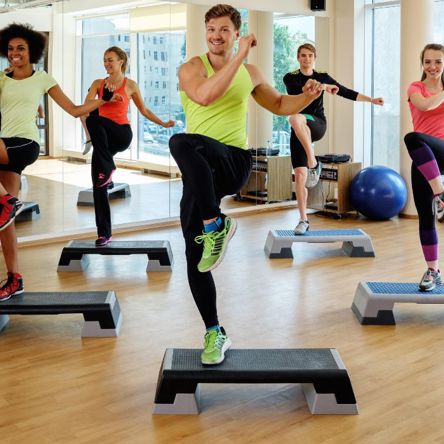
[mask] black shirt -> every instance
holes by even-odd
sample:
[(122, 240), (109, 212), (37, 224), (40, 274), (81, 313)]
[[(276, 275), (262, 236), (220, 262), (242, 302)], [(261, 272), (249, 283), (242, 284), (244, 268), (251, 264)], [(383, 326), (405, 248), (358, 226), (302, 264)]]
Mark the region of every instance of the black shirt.
[[(324, 72), (318, 72), (314, 70), (311, 76), (304, 75), (300, 70), (285, 74), (283, 81), (286, 87), (288, 95), (297, 95), (302, 93), (302, 88), (309, 79), (313, 79), (321, 83), (328, 84), (332, 84), (338, 86), (339, 90), (337, 94), (350, 100), (356, 101), (358, 94), (358, 92), (347, 88), (340, 84), (328, 74)], [(324, 91), (322, 94), (303, 110), (300, 112), (304, 114), (310, 114), (323, 120), (326, 121), (323, 103), (323, 97)]]

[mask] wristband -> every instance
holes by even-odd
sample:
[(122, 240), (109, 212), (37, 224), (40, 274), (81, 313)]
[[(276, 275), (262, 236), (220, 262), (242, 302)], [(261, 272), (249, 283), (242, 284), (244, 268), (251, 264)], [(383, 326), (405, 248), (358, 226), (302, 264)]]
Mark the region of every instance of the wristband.
[(103, 90), (102, 96), (102, 100), (109, 102), (113, 96), (114, 93), (108, 89), (104, 87)]

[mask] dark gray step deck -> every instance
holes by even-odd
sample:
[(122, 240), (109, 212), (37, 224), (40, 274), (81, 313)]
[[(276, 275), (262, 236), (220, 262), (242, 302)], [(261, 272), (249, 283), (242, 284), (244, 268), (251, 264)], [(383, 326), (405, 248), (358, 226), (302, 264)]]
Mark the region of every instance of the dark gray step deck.
[(58, 271), (82, 271), (86, 269), (89, 263), (88, 255), (92, 254), (107, 255), (121, 255), (146, 254), (148, 258), (148, 262), (147, 271), (171, 271), (173, 262), (173, 255), (169, 241), (113, 241), (108, 245), (100, 247), (95, 247), (95, 241), (89, 240), (74, 240), (69, 242), (67, 246), (63, 248), (58, 266)]
[(0, 331), (4, 328), (9, 320), (8, 315), (53, 315), (77, 313), (82, 313), (85, 321), (82, 332), (82, 336), (98, 336), (102, 337), (117, 336), (119, 332), (121, 323), (121, 315), (120, 308), (115, 291), (90, 291), (88, 292), (24, 292), (23, 294), (14, 296), (7, 300), (0, 303)]
[[(112, 187), (107, 189), (109, 200), (114, 199), (131, 197), (131, 193), (129, 185), (125, 183), (114, 183)], [(92, 187), (79, 192), (78, 197), (77, 206), (93, 206), (94, 204), (93, 191)]]
[(302, 383), (311, 412), (322, 414), (357, 414), (356, 401), (348, 374), (337, 351), (333, 349), (236, 349), (227, 351), (224, 362), (216, 366), (202, 366), (200, 359), (201, 349), (166, 349), (158, 381), (155, 402), (154, 413), (165, 414), (197, 414), (199, 410), (196, 392), (200, 383)]

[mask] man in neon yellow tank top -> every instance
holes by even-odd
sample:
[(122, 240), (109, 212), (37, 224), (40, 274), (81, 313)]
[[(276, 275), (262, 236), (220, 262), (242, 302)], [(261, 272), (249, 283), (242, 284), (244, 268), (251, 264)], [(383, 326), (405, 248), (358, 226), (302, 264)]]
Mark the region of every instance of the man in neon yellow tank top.
[[(175, 134), (169, 141), (170, 150), (182, 173), (183, 183), (183, 194), (181, 202), (181, 223), (186, 245), (187, 271), (190, 288), (207, 330), (201, 360), (204, 365), (213, 365), (221, 363), (231, 343), (224, 330), (219, 324), (216, 305), (216, 289), (210, 270), (218, 266), (224, 255), (228, 242), (236, 230), (236, 221), (221, 213), (219, 205), (222, 197), (239, 191), (250, 175), (252, 163), (251, 155), (247, 149), (247, 137), (246, 124), (248, 99), (251, 94), (259, 105), (275, 114), (288, 115), (298, 113), (321, 94), (322, 85), (315, 81), (308, 81), (300, 95), (282, 95), (267, 83), (262, 73), (253, 65), (243, 63), (250, 51), (258, 42), (253, 34), (239, 37), (241, 18), (239, 12), (229, 5), (220, 4), (211, 8), (205, 15), (206, 33), (208, 53), (192, 58), (181, 66), (179, 72), (179, 83), (187, 124), (187, 134)], [(238, 52), (234, 55), (233, 46), (239, 38)]]

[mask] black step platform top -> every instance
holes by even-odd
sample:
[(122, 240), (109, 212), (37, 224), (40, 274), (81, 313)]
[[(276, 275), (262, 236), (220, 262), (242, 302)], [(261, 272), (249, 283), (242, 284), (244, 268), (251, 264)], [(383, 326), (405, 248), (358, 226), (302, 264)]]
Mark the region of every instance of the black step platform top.
[(165, 251), (165, 248), (169, 248), (169, 241), (113, 241), (106, 246), (96, 247), (94, 240), (74, 240), (69, 242), (67, 246), (63, 248), (63, 252), (81, 252), (87, 254), (110, 254), (114, 255), (139, 254), (145, 254)]
[(263, 383), (312, 383), (317, 393), (334, 393), (338, 403), (347, 404), (352, 404), (356, 403), (350, 380), (337, 351), (329, 348), (317, 348), (315, 349), (233, 349), (226, 351), (224, 363), (214, 366), (202, 366), (200, 358), (202, 349), (167, 349), (159, 376), (155, 400), (155, 404), (164, 404), (173, 403), (177, 393), (194, 393), (198, 383), (244, 383), (248, 384)]
[(114, 291), (91, 291), (87, 292), (26, 292), (22, 294), (14, 296), (7, 300), (0, 303), (0, 313), (11, 314), (17, 313), (24, 314), (27, 312), (38, 312), (42, 314), (62, 313), (66, 313), (70, 312), (75, 313), (103, 308), (104, 306), (108, 306), (113, 299)]
[(326, 370), (330, 369), (334, 370), (339, 369), (338, 365), (333, 356), (330, 349), (239, 349), (227, 350), (224, 362), (218, 366), (206, 367), (202, 366), (200, 358), (202, 350), (196, 349), (173, 349), (173, 355), (172, 359), (171, 370), (178, 371), (197, 371), (201, 372), (214, 371), (244, 372), (245, 370), (252, 371), (272, 371), (301, 370)]

